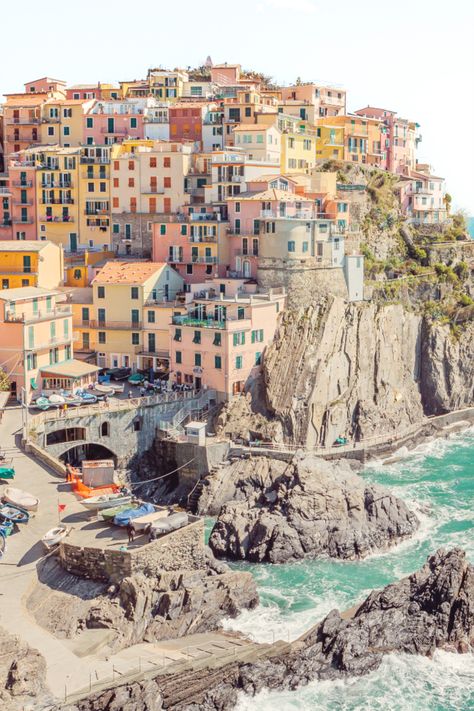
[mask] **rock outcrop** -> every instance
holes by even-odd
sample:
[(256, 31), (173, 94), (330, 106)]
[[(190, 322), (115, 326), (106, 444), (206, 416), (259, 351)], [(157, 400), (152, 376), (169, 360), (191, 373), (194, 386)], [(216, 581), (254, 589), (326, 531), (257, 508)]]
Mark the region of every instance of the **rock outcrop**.
[(429, 558), (421, 570), (370, 595), (352, 614), (341, 614), (335, 609), (322, 621), (281, 653), (278, 644), (263, 658), (254, 662), (230, 662), (219, 669), (186, 670), (171, 677), (161, 676), (151, 680), (129, 684), (92, 696), (73, 707), (67, 707), (67, 711), (95, 711), (99, 709), (117, 710), (128, 708), (138, 711), (157, 711), (162, 708), (184, 711), (225, 711), (236, 707), (238, 690), (252, 695), (264, 689), (292, 690), (315, 679), (332, 680), (367, 674), (378, 669), (385, 654), (398, 653), (431, 656), (437, 648), (462, 653), (472, 652), (474, 641), (474, 567), (467, 562), (464, 550), (454, 549), (450, 551), (440, 550)]
[(47, 695), (46, 680), (46, 663), (42, 655), (36, 650), (32, 649), (18, 637), (8, 634), (4, 629), (0, 628), (0, 707), (6, 709), (23, 709), (32, 702), (32, 698), (38, 699)]
[(254, 398), (243, 407), (241, 401), (229, 405), (217, 427), (218, 431), (229, 432), (248, 438), (249, 433), (255, 437), (286, 441), (309, 447), (331, 445), (339, 435), (358, 441), (381, 435), (396, 436), (425, 421), (426, 416), (473, 404), (474, 400), (473, 384), (474, 342), (472, 324), (465, 324), (457, 340), (453, 338), (448, 325), (432, 325), (421, 315), (398, 304), (350, 303), (334, 296), (315, 300), (309, 307), (285, 311), (273, 343), (265, 351), (262, 375), (266, 414), (259, 402), (258, 413), (252, 420), (251, 413), (258, 408)]
[[(262, 458), (248, 459), (239, 470), (233, 489), (243, 491), (245, 498), (224, 504), (212, 531), (209, 544), (216, 556), (259, 562), (279, 563), (321, 555), (347, 559), (355, 559), (394, 544), (413, 533), (419, 525), (416, 516), (398, 499), (381, 486), (369, 484), (353, 472), (346, 462), (333, 463), (309, 456), (302, 458), (296, 456), (290, 464), (273, 460), (261, 462)], [(257, 477), (264, 470), (266, 475), (265, 480), (258, 482)]]

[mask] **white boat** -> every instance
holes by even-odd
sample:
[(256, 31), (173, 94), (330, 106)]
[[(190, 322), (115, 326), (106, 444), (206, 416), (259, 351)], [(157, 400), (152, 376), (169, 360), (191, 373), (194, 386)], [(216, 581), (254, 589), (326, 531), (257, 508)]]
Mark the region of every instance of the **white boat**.
[(86, 509), (96, 511), (119, 506), (130, 503), (132, 500), (132, 495), (118, 493), (103, 494), (86, 498), (81, 501), (82, 504)]
[(133, 526), (136, 531), (141, 531), (145, 529), (150, 525), (159, 520), (168, 516), (168, 510), (164, 508), (153, 512), (133, 519), (132, 522)]
[(39, 503), (39, 499), (31, 494), (15, 487), (7, 486), (4, 491), (3, 496), (3, 500), (26, 511), (37, 511)]
[(65, 525), (59, 525), (56, 527), (51, 529), (43, 536), (41, 540), (44, 547), (49, 551), (55, 546), (59, 544), (68, 534), (69, 530)]
[(124, 391), (125, 386), (124, 382), (120, 382), (114, 381), (107, 385), (115, 392), (113, 393), (123, 393)]
[(61, 395), (54, 393), (49, 396), (49, 402), (54, 405), (60, 405), (65, 403), (65, 398)]
[(188, 515), (184, 512), (177, 512), (155, 522), (152, 526), (152, 531), (155, 536), (162, 535), (173, 531), (188, 525)]
[(102, 384), (98, 383), (95, 387), (94, 390), (95, 390), (102, 393), (107, 394), (113, 395), (115, 392), (115, 390), (111, 385), (107, 384)]

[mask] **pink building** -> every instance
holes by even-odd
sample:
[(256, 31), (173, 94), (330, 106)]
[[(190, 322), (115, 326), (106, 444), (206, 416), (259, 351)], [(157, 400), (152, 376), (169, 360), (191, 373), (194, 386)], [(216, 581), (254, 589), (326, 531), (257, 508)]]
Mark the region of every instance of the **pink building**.
[(417, 170), (411, 171), (410, 177), (402, 180), (400, 191), (401, 207), (409, 222), (419, 225), (426, 224), (443, 224), (447, 219), (447, 211), (445, 201), (445, 184), (443, 178), (432, 175), (429, 166), (425, 164), (417, 164)]
[(395, 111), (368, 106), (355, 112), (357, 115), (375, 119), (382, 121), (386, 127), (385, 147), (381, 146), (386, 152), (387, 170), (397, 173), (407, 175), (409, 171), (415, 168), (416, 162), (415, 153), (417, 145), (421, 141), (421, 137), (417, 130), (418, 125), (405, 119), (398, 117)]
[(86, 144), (109, 145), (116, 143), (120, 143), (127, 138), (144, 139), (144, 115), (146, 100), (137, 99), (135, 100), (109, 101), (98, 101), (84, 114), (84, 135)]
[(96, 99), (98, 100), (110, 98), (114, 99), (118, 99), (121, 91), (117, 88), (116, 91), (111, 90), (110, 85), (107, 85), (103, 88), (100, 82), (96, 84), (85, 84), (71, 86), (66, 89), (66, 99), (71, 100), (83, 100)]
[(279, 314), (284, 310), (285, 298), (284, 289), (274, 290), (264, 294), (258, 293), (256, 284), (246, 284), (244, 280), (234, 279), (215, 279), (200, 285), (200, 291), (195, 292), (193, 302), (187, 306), (187, 315), (173, 316), (170, 337), (170, 368), (172, 380), (191, 384), (197, 389), (203, 388), (216, 389), (218, 400), (224, 401), (245, 390), (259, 373), (265, 349), (272, 341), (278, 324)]
[(244, 278), (256, 278), (259, 253), (259, 237), (264, 226), (264, 220), (272, 217), (305, 218), (309, 219), (315, 216), (315, 204), (313, 200), (305, 196), (295, 193), (295, 182), (283, 176), (273, 175), (247, 182), (248, 191), (227, 199), (229, 224), (229, 243), (231, 271)]
[(200, 212), (190, 212), (186, 215), (171, 216), (166, 222), (161, 215), (160, 222), (153, 223), (152, 252), (152, 260), (171, 264), (185, 280), (189, 284), (201, 283), (210, 278), (225, 276), (230, 265), (230, 260), (227, 231), (228, 223), (221, 221), (219, 214), (210, 211), (204, 206)]
[(33, 156), (27, 152), (16, 157), (9, 161), (9, 169), (11, 200), (11, 239), (20, 240), (38, 240), (36, 205), (36, 171)]

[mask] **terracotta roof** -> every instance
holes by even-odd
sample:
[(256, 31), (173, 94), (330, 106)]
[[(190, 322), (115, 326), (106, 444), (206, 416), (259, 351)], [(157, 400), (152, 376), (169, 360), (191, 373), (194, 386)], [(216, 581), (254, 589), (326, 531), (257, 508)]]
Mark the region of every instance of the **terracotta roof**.
[(165, 263), (153, 262), (132, 262), (108, 261), (93, 280), (92, 284), (128, 284), (133, 285), (138, 284), (142, 284), (155, 274), (161, 271), (166, 265)]
[(296, 194), (281, 190), (275, 189), (269, 189), (261, 192), (249, 192), (249, 191), (241, 193), (232, 197), (227, 198), (228, 201), (250, 200), (261, 201), (299, 202), (314, 202), (310, 199)]

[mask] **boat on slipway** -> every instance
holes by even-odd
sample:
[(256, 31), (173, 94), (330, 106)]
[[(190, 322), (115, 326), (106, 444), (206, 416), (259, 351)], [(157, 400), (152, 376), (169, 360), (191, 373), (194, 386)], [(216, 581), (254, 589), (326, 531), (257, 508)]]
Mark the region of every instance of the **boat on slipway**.
[(167, 508), (162, 508), (157, 510), (156, 509), (152, 511), (134, 519), (132, 523), (136, 531), (142, 531), (146, 529), (156, 523), (160, 520), (168, 517), (169, 513)]
[(139, 507), (135, 509), (130, 507), (119, 513), (114, 517), (113, 522), (115, 525), (124, 527), (131, 523), (135, 524), (135, 519), (146, 516), (148, 514), (155, 512), (155, 508), (152, 504), (148, 503), (142, 503)]
[(7, 486), (2, 495), (3, 500), (7, 503), (12, 504), (23, 510), (35, 512), (37, 511), (40, 502), (38, 498), (27, 492), (11, 486)]
[(103, 494), (86, 498), (81, 501), (81, 503), (86, 509), (94, 511), (117, 507), (117, 506), (130, 504), (132, 500), (132, 495), (119, 493), (110, 493), (108, 494)]
[(15, 523), (19, 524), (28, 523), (29, 519), (29, 513), (25, 510), (11, 504), (2, 504), (0, 507), (0, 518)]
[(68, 527), (64, 525), (59, 525), (51, 529), (42, 537), (41, 541), (45, 549), (48, 551), (55, 547), (57, 545), (68, 535), (69, 531)]
[(141, 504), (140, 502), (133, 502), (129, 504), (124, 504), (120, 506), (116, 506), (115, 508), (109, 508), (101, 510), (101, 516), (104, 521), (108, 522), (112, 522), (116, 515), (120, 514), (125, 511), (128, 510), (138, 509)]

